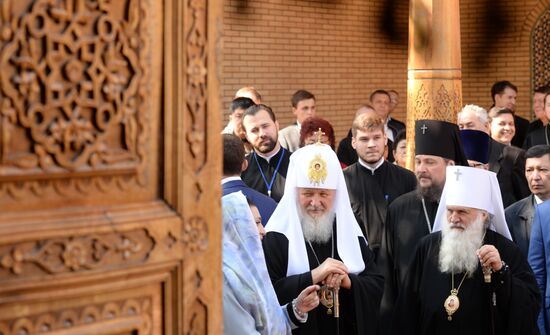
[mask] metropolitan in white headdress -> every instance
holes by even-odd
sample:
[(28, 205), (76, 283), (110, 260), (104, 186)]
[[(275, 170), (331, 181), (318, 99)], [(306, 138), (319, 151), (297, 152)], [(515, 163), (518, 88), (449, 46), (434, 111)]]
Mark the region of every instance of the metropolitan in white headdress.
[(536, 321), (540, 307), (541, 295), (537, 287), (535, 277), (525, 257), (517, 245), (512, 242), (504, 217), (501, 195), (495, 173), (486, 170), (461, 166), (449, 166), (446, 171), (446, 180), (437, 215), (433, 233), (418, 241), (415, 254), (409, 266), (406, 278), (401, 287), (394, 311), (393, 334), (419, 334), (423, 333), (438, 334), (537, 334)]
[(503, 204), (498, 181), (495, 173), (490, 171), (471, 167), (457, 166), (448, 166), (446, 173), (447, 177), (436, 216), (433, 232), (439, 231), (447, 221), (446, 211), (448, 206), (459, 206), (478, 209), (485, 211), (489, 214), (488, 228), (511, 240), (511, 235), (505, 220)]

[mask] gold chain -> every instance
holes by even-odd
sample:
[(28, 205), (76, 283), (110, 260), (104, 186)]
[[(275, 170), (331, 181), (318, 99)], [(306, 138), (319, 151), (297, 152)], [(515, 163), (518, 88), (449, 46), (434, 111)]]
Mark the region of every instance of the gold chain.
[(454, 285), (454, 271), (452, 274), (452, 282), (451, 293), (455, 292), (455, 296), (456, 294), (457, 296), (460, 289), (460, 288), (464, 281), (468, 273), (469, 272), (465, 272), (465, 273), (459, 285), (455, 290)]

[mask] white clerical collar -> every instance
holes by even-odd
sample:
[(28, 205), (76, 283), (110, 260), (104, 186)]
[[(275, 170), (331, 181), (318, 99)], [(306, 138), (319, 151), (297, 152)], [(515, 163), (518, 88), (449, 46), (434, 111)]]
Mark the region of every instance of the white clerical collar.
[(545, 202), (536, 195), (534, 195), (536, 205), (538, 205), (542, 203), (543, 202)]
[(358, 163), (370, 171), (373, 176), (375, 171), (375, 170), (379, 168), (384, 162), (384, 157), (383, 157), (375, 164), (369, 164), (360, 158), (358, 159)]
[(229, 176), (231, 177), (222, 178), (221, 182), (221, 186), (222, 185), (228, 182), (239, 180), (241, 180), (240, 176)]
[(274, 153), (270, 155), (264, 155), (256, 151), (255, 151), (258, 156), (264, 159), (269, 163), (271, 158), (278, 154), (280, 151), (282, 147), (278, 143), (279, 147), (279, 150), (278, 150)]

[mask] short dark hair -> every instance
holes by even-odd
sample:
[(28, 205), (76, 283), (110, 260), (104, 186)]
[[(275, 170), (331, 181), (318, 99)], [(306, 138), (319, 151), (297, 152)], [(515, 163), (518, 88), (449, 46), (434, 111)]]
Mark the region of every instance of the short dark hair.
[(245, 152), (244, 145), (241, 139), (233, 134), (223, 134), (223, 175), (240, 175), (243, 161), (245, 158)]
[(545, 86), (541, 86), (535, 89), (534, 92), (535, 93), (541, 93), (546, 94), (550, 93), (550, 86), (546, 85)]
[(504, 90), (508, 87), (512, 89), (517, 93), (518, 91), (517, 87), (509, 81), (499, 81), (494, 83), (491, 89), (491, 96), (494, 104), (495, 102), (495, 95), (499, 94), (499, 95), (503, 94)]
[(241, 109), (245, 110), (254, 105), (255, 105), (254, 101), (252, 99), (244, 97), (238, 97), (231, 101), (229, 112), (230, 110), (230, 114), (233, 114), (237, 109)]
[(490, 109), (488, 115), (489, 119), (492, 121), (493, 118), (499, 117), (504, 114), (511, 114), (513, 117), (515, 114), (513, 110), (506, 108), (502, 108), (494, 107)]
[(550, 155), (550, 146), (548, 145), (535, 145), (527, 150), (525, 156), (526, 159), (531, 158), (540, 158), (546, 155)]
[(306, 90), (301, 89), (301, 90), (296, 91), (292, 96), (291, 101), (292, 107), (296, 108), (299, 102), (304, 100), (313, 99), (315, 100), (315, 96), (313, 94)]
[(372, 103), (374, 96), (378, 94), (383, 94), (387, 96), (391, 102), (391, 97), (388, 91), (381, 89), (377, 89), (371, 93), (369, 97), (369, 101)]
[(406, 140), (406, 131), (405, 129), (401, 129), (397, 134), (394, 139), (394, 146), (397, 147), (398, 143), (403, 140)]
[(329, 140), (331, 146), (334, 151), (335, 147), (335, 137), (333, 128), (329, 121), (326, 120), (319, 117), (307, 117), (301, 125), (300, 134), (300, 147), (304, 146), (305, 142), (305, 139), (316, 132), (321, 128), (321, 131), (325, 133)]
[[(266, 111), (269, 115), (273, 122), (276, 122), (276, 118), (274, 113), (270, 107), (266, 105), (262, 104), (257, 104), (259, 105), (254, 105), (248, 108), (243, 114), (243, 121), (246, 116), (253, 116), (255, 115), (262, 110)], [(243, 129), (244, 127), (244, 121), (243, 123)]]

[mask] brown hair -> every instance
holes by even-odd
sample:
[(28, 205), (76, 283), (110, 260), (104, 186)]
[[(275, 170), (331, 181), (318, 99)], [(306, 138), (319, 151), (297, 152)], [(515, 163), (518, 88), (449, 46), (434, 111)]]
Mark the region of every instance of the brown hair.
[(316, 100), (314, 95), (308, 91), (302, 89), (297, 91), (296, 91), (291, 98), (291, 101), (292, 107), (297, 108), (299, 102), (304, 100), (308, 100), (311, 99)]
[(366, 131), (372, 131), (379, 130), (383, 133), (385, 132), (384, 127), (384, 123), (382, 120), (375, 112), (369, 111), (370, 112), (363, 113), (357, 116), (354, 120), (352, 124), (352, 134), (354, 138), (357, 134), (357, 130)]
[(510, 109), (506, 108), (492, 107), (489, 111), (488, 116), (490, 121), (494, 118), (498, 117), (504, 114), (510, 114), (513, 116), (514, 116), (514, 112)]
[(232, 175), (240, 175), (243, 161), (245, 158), (245, 151), (243, 143), (240, 138), (232, 134), (223, 134), (223, 174), (227, 176)]

